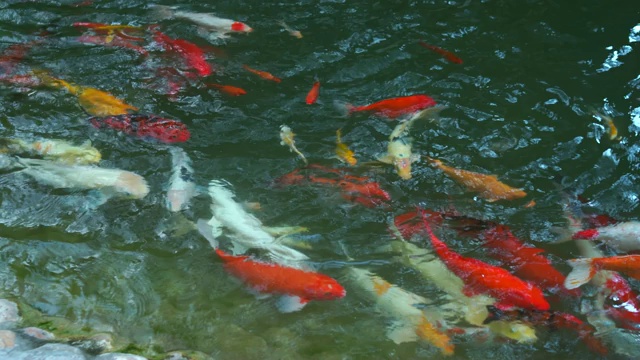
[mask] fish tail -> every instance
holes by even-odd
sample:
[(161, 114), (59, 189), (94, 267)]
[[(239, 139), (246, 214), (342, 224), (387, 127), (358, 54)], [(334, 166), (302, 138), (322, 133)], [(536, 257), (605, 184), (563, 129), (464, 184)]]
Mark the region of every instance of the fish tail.
[[(200, 234), (205, 237), (212, 247), (212, 248), (217, 249), (219, 248), (219, 244), (217, 240), (213, 235), (213, 226), (209, 225), (208, 221), (203, 219), (199, 219), (196, 224), (197, 229)], [(224, 257), (219, 254), (221, 257)]]
[(348, 116), (353, 112), (355, 107), (351, 104), (342, 101), (336, 100), (334, 100), (334, 107), (340, 112), (343, 117), (347, 117)]
[(153, 4), (151, 6), (152, 16), (158, 20), (163, 20), (172, 18), (174, 14), (174, 11), (172, 7), (168, 6)]
[(564, 283), (565, 288), (569, 289), (569, 290), (577, 288), (591, 280), (591, 278), (595, 275), (596, 271), (594, 267), (592, 258), (582, 258), (578, 259), (572, 259), (567, 262), (573, 269), (567, 276)]
[(146, 196), (149, 192), (149, 188), (147, 183), (144, 178), (137, 174), (130, 172), (124, 170), (117, 178), (115, 182), (114, 186), (123, 190), (135, 197), (135, 198), (140, 199)]

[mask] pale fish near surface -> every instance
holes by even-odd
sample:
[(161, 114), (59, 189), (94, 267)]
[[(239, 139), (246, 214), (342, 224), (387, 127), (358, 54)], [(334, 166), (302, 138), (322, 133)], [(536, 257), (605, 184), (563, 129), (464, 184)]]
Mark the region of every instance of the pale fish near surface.
[(190, 201), (196, 194), (196, 185), (193, 176), (194, 171), (191, 164), (191, 160), (183, 149), (176, 147), (171, 147), (170, 150), (172, 157), (172, 173), (166, 195), (166, 205), (167, 209), (173, 212), (178, 212), (188, 207)]

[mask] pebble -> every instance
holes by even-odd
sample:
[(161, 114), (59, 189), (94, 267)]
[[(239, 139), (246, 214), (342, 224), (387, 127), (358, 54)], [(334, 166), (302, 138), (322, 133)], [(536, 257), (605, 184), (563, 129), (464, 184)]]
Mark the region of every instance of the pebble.
[(21, 320), (19, 314), (17, 304), (5, 299), (0, 299), (0, 323), (5, 327), (10, 326), (10, 324), (4, 324), (7, 323), (15, 323)]
[(45, 330), (35, 327), (29, 327), (22, 329), (22, 333), (27, 336), (38, 340), (45, 340), (43, 341), (51, 340), (55, 339), (55, 335)]
[(18, 352), (16, 351), (11, 351), (6, 354), (0, 353), (0, 359), (3, 360), (78, 360), (85, 360), (87, 359), (81, 350), (69, 345), (53, 343), (51, 344), (47, 344), (37, 348), (25, 351)]
[(0, 330), (0, 349), (11, 349), (15, 347), (16, 341), (16, 335), (13, 331), (7, 330)]

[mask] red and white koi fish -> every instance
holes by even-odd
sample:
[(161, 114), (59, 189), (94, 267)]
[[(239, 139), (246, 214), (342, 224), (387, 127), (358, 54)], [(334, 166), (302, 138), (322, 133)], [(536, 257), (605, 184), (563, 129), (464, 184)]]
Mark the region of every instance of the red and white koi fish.
[(453, 63), (459, 64), (463, 64), (463, 60), (451, 52), (430, 44), (425, 43), (424, 41), (420, 40), (419, 43), (421, 46), (426, 48), (442, 56), (449, 61)]
[(397, 118), (401, 116), (408, 115), (413, 113), (436, 105), (436, 103), (434, 99), (426, 95), (418, 94), (419, 95), (414, 95), (384, 99), (368, 105), (356, 106), (349, 104), (342, 105), (346, 110), (348, 115), (358, 112), (371, 112), (377, 115), (392, 118)]
[(163, 47), (166, 51), (170, 51), (176, 53), (182, 57), (187, 67), (196, 70), (198, 75), (204, 77), (212, 74), (213, 70), (212, 66), (206, 60), (204, 51), (194, 43), (181, 39), (174, 39), (157, 30), (158, 25), (153, 25), (148, 28), (153, 32), (155, 41)]
[(514, 307), (536, 310), (548, 310), (550, 306), (539, 288), (516, 277), (504, 269), (488, 264), (476, 259), (464, 257), (450, 250), (447, 245), (437, 238), (433, 232), (425, 215), (423, 215), (423, 223), (428, 234), (435, 251), (451, 271), (463, 280), (466, 285), (462, 292), (467, 296), (485, 293), (498, 300), (495, 305), (498, 309), (510, 309)]
[(175, 143), (187, 141), (190, 137), (190, 133), (185, 124), (178, 121), (159, 117), (154, 115), (134, 114), (125, 114), (121, 115), (102, 117), (93, 117), (89, 119), (92, 125), (97, 128), (102, 128), (107, 127), (127, 134), (136, 136), (140, 138), (151, 138), (166, 143)]
[(333, 300), (343, 298), (346, 294), (346, 290), (334, 279), (324, 274), (276, 264), (257, 261), (248, 256), (234, 256), (226, 253), (219, 249), (214, 250), (224, 262), (224, 268), (230, 273), (241, 280), (249, 287), (261, 293), (282, 295), (284, 299), (279, 304), (280, 310), (284, 312), (299, 311), (311, 300)]
[[(628, 252), (636, 250), (640, 250), (640, 221), (630, 221), (626, 222), (620, 222), (615, 224), (597, 228), (581, 230), (574, 233), (571, 237), (571, 239), (578, 240), (596, 240), (605, 242), (606, 244), (619, 251), (624, 252)], [(560, 239), (560, 241), (567, 240), (565, 239)]]
[(176, 10), (172, 7), (159, 5), (152, 5), (152, 9), (154, 12), (156, 17), (160, 19), (165, 19), (176, 18), (190, 21), (200, 26), (202, 30), (210, 31), (209, 38), (226, 38), (228, 33), (248, 33), (254, 30), (246, 24), (241, 22), (223, 18), (221, 18), (209, 13), (198, 13)]

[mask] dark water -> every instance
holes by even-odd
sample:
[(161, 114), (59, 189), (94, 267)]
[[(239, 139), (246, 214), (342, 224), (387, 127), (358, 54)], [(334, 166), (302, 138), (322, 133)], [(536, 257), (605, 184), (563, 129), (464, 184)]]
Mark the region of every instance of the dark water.
[[(239, 201), (257, 201), (263, 205), (257, 216), (268, 225), (299, 225), (309, 227), (314, 249), (306, 251), (324, 273), (342, 279), (345, 256), (342, 245), (357, 261), (380, 260), (368, 268), (392, 283), (430, 299), (440, 294), (414, 271), (392, 262), (389, 255), (376, 250), (388, 242), (387, 220), (420, 204), (440, 210), (452, 207), (465, 214), (508, 224), (519, 237), (552, 253), (560, 270), (569, 271), (561, 259), (578, 255), (572, 244), (552, 245), (550, 227), (564, 225), (556, 181), (583, 193), (593, 210), (626, 220), (638, 218), (638, 133), (640, 125), (639, 35), (629, 36), (640, 20), (640, 10), (630, 2), (472, 1), (313, 1), (285, 2), (242, 1), (205, 4), (194, 0), (171, 3), (186, 11), (209, 12), (248, 23), (255, 31), (212, 43), (197, 34), (195, 25), (183, 20), (161, 20), (161, 30), (169, 35), (223, 50), (226, 56), (210, 57), (218, 73), (207, 80), (196, 80), (173, 101), (154, 86), (154, 67), (179, 65), (155, 46), (147, 58), (124, 49), (79, 44), (73, 40), (82, 32), (70, 25), (77, 21), (144, 25), (156, 22), (144, 1), (97, 1), (83, 8), (56, 1), (7, 1), (0, 3), (0, 48), (34, 39), (44, 29), (51, 34), (19, 64), (19, 73), (42, 68), (65, 80), (107, 91), (144, 111), (182, 120), (191, 129), (192, 138), (181, 146), (194, 161), (196, 183), (203, 187), (212, 179), (225, 179), (233, 185)], [(89, 139), (103, 154), (101, 166), (127, 169), (146, 177), (152, 192), (142, 200), (112, 200), (96, 209), (86, 208), (88, 192), (58, 192), (17, 175), (0, 175), (0, 246), (0, 287), (45, 313), (118, 334), (156, 352), (191, 348), (222, 358), (437, 358), (441, 356), (433, 346), (415, 343), (396, 345), (384, 336), (389, 321), (347, 285), (347, 297), (339, 301), (314, 302), (298, 313), (279, 314), (271, 299), (256, 299), (225, 272), (206, 241), (195, 231), (164, 237), (158, 230), (175, 222), (164, 206), (164, 194), (172, 167), (166, 146), (92, 128), (74, 96), (49, 89), (22, 90), (5, 85), (0, 90), (0, 132), (3, 136), (60, 138), (80, 142)], [(310, 161), (334, 167), (343, 166), (334, 158), (335, 132), (338, 127), (362, 164), (382, 153), (395, 123), (365, 114), (344, 118), (333, 102), (367, 104), (387, 97), (426, 93), (447, 106), (438, 123), (417, 123), (412, 130), (414, 152), (442, 159), (451, 166), (498, 175), (505, 183), (525, 189), (538, 205), (525, 209), (524, 201), (487, 203), (423, 162), (416, 163), (412, 180), (401, 181), (391, 168), (360, 169), (393, 195), (393, 212), (350, 205), (328, 187), (272, 187), (272, 180), (302, 165), (279, 141), (279, 125), (288, 124), (297, 135), (297, 145)], [(538, 342), (523, 345), (508, 341), (479, 345), (463, 339), (456, 340), (455, 359), (596, 357), (570, 332), (538, 329)], [(590, 107), (614, 118), (622, 140), (609, 141), (604, 123), (591, 116)], [(456, 65), (418, 45), (419, 38), (454, 52), (465, 61)], [(208, 197), (201, 194), (184, 215), (191, 220), (210, 217)], [(248, 95), (233, 98), (202, 85), (207, 81), (244, 87)], [(265, 70), (283, 79), (278, 85), (243, 71), (242, 64)], [(323, 83), (317, 105), (309, 106), (303, 101), (316, 76)], [(490, 261), (476, 245), (454, 240), (455, 250)], [(276, 23), (279, 19), (303, 33), (303, 39), (292, 37)], [(565, 304), (563, 309), (577, 313), (580, 303)]]

